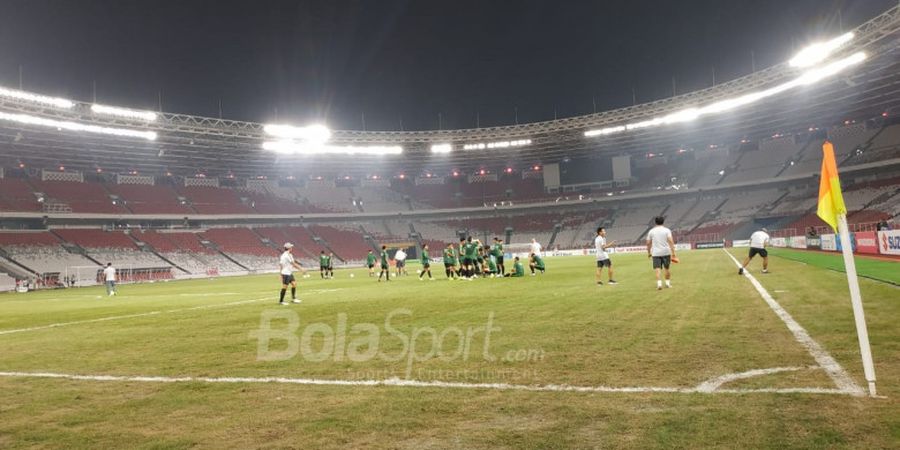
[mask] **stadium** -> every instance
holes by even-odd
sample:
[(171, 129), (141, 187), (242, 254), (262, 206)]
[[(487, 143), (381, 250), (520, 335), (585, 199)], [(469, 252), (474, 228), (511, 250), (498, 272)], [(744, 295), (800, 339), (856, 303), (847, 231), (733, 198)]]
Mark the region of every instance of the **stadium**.
[[(118, 103), (78, 99), (0, 82), (0, 391), (0, 448), (196, 447), (543, 448), (629, 447), (896, 448), (900, 443), (900, 330), (900, 20), (900, 5), (848, 25), (830, 27), (781, 62), (660, 99), (578, 115), (503, 125), (403, 130), (340, 129), (286, 120), (244, 121), (171, 112)], [(829, 151), (839, 176), (847, 232), (844, 236), (820, 215)], [(671, 284), (654, 270), (656, 225), (671, 229)], [(767, 234), (761, 257), (742, 263), (761, 229)]]

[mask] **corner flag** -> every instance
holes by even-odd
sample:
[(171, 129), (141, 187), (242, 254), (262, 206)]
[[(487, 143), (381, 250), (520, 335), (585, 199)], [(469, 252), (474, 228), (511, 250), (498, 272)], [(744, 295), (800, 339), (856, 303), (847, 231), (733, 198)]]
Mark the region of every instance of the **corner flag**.
[(837, 232), (841, 243), (843, 259), (847, 276), (852, 306), (865, 376), (869, 389), (869, 394), (874, 397), (876, 393), (876, 381), (873, 361), (855, 265), (851, 240), (846, 217), (847, 210), (842, 196), (839, 177), (836, 165), (833, 146), (831, 142), (825, 141), (823, 145), (823, 159), (818, 202), (817, 215)]
[(846, 207), (842, 195), (839, 177), (836, 165), (833, 146), (831, 142), (826, 141), (823, 145), (823, 154), (818, 201), (817, 215), (825, 222), (831, 226), (833, 230), (838, 231), (838, 216), (842, 214), (846, 214)]

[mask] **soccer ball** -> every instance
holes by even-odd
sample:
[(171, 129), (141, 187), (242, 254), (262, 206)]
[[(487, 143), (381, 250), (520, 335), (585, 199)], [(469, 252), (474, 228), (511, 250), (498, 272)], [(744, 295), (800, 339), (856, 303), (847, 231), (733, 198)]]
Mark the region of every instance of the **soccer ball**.
[(348, 276), (350, 276), (350, 278), (354, 278), (355, 276), (356, 275), (352, 273)]

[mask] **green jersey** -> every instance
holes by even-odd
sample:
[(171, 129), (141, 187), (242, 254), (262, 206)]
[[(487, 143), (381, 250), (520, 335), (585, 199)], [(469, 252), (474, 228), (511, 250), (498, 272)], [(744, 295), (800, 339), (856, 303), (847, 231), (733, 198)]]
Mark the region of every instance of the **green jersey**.
[(376, 260), (376, 256), (372, 253), (370, 252), (367, 256), (367, 261), (366, 259), (367, 265), (371, 266), (375, 264)]
[(535, 267), (540, 269), (544, 269), (544, 263), (541, 257), (536, 255), (535, 254), (534, 259)]
[(455, 251), (452, 247), (444, 249), (443, 254), (443, 261), (445, 265), (457, 265), (457, 260)]
[(381, 259), (381, 267), (384, 268), (388, 268), (389, 266), (389, 258), (388, 253), (386, 250), (382, 250), (380, 255)]
[(421, 263), (424, 265), (430, 264), (430, 259), (429, 255), (428, 250), (424, 249), (422, 251), (421, 259)]
[(328, 265), (328, 256), (323, 254), (320, 254), (320, 266), (323, 267), (327, 267)]
[(502, 244), (498, 243), (495, 243), (492, 247), (491, 251), (492, 255), (499, 258), (499, 257), (503, 256), (503, 249)]
[(512, 276), (517, 277), (523, 277), (525, 274), (525, 270), (523, 264), (520, 262), (516, 262), (514, 265), (514, 272)]
[(466, 242), (463, 247), (464, 253), (466, 258), (474, 259), (476, 255), (477, 248), (477, 244), (473, 242)]
[(491, 273), (497, 273), (497, 266), (495, 262), (494, 258), (487, 258), (487, 261), (489, 269)]

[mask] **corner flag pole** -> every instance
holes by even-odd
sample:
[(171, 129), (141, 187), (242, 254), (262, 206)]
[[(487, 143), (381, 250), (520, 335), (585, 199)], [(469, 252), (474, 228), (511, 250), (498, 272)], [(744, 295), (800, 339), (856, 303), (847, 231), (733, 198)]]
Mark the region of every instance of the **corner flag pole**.
[(838, 227), (842, 248), (842, 253), (850, 291), (851, 301), (862, 359), (865, 377), (868, 383), (869, 393), (872, 397), (876, 396), (876, 380), (873, 359), (870, 346), (867, 328), (854, 259), (852, 252), (852, 246), (847, 223), (846, 214), (838, 214)]
[(823, 144), (823, 154), (818, 203), (817, 214), (822, 220), (830, 225), (839, 235), (844, 263), (848, 281), (853, 311), (865, 376), (868, 383), (870, 395), (874, 397), (876, 393), (874, 365), (872, 356), (853, 254), (853, 250), (846, 217), (847, 209), (842, 195), (839, 176), (835, 159), (833, 144), (826, 140)]

